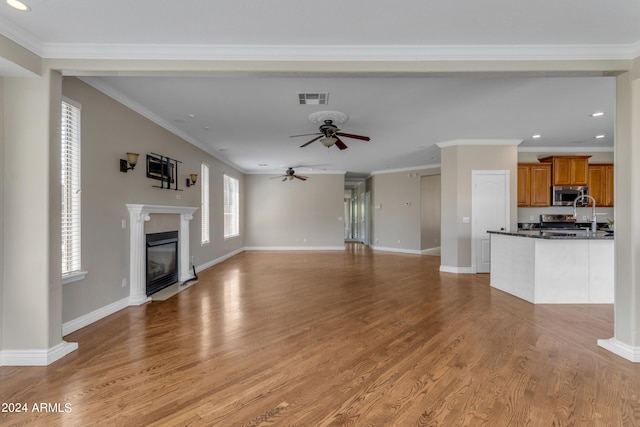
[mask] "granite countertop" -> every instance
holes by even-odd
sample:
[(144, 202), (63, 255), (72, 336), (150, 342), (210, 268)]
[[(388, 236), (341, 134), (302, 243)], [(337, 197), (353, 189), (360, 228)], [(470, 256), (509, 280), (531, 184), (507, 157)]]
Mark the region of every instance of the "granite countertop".
[(594, 233), (589, 230), (579, 229), (555, 230), (542, 230), (521, 230), (513, 232), (511, 231), (495, 231), (489, 230), (488, 233), (493, 234), (510, 235), (510, 236), (534, 238), (544, 239), (567, 240), (613, 240), (614, 238), (613, 233), (605, 231), (598, 231)]

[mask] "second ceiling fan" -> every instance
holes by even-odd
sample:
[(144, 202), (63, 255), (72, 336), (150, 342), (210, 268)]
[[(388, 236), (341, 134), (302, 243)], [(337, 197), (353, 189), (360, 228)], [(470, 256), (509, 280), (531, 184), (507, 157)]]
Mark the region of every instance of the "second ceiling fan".
[(317, 136), (299, 147), (305, 147), (314, 142), (320, 140), (322, 144), (328, 147), (335, 145), (341, 150), (348, 148), (346, 144), (339, 137), (358, 139), (364, 141), (370, 141), (369, 136), (364, 136), (342, 132), (333, 122), (337, 122), (341, 123), (346, 121), (347, 117), (345, 113), (331, 112), (318, 112), (310, 115), (309, 118), (311, 121), (318, 122), (322, 121), (322, 123), (319, 127), (319, 132), (311, 134), (294, 135), (290, 137), (296, 137), (313, 135), (317, 135)]

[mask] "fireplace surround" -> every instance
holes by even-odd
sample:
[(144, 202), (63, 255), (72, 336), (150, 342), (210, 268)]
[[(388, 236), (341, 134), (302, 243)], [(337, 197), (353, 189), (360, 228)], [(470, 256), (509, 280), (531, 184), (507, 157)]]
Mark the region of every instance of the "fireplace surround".
[(126, 204), (130, 216), (129, 225), (129, 283), (130, 287), (129, 298), (129, 305), (141, 305), (151, 300), (146, 291), (146, 246), (145, 223), (151, 219), (150, 214), (175, 214), (180, 216), (180, 222), (178, 233), (178, 281), (183, 282), (191, 278), (189, 267), (190, 254), (189, 247), (189, 225), (194, 213), (198, 208), (194, 207), (152, 205), (140, 204)]

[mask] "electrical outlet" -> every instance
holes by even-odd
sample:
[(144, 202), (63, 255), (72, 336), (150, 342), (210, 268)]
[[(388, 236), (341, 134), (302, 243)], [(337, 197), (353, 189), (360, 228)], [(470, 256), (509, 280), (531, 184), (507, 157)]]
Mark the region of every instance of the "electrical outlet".
[(123, 289), (124, 288), (127, 286), (127, 280), (128, 279), (124, 278), (123, 277), (121, 285)]
[(127, 220), (125, 219), (123, 219), (121, 223), (121, 227), (122, 229), (126, 229), (127, 224)]

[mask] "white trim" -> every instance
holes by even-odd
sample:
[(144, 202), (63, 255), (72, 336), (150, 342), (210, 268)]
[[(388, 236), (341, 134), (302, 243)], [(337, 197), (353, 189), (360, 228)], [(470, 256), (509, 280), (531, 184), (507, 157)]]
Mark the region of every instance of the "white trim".
[(87, 271), (77, 271), (62, 276), (62, 284), (67, 284), (83, 280), (88, 273)]
[(191, 60), (307, 60), (362, 61), (382, 60), (391, 61), (434, 61), (453, 60), (457, 61), (551, 60), (633, 60), (637, 55), (640, 41), (632, 44), (568, 45), (242, 45), (172, 44), (124, 44), (106, 43), (102, 44), (82, 43), (41, 43), (18, 34), (20, 30), (14, 26), (13, 31), (8, 37), (29, 45), (29, 49), (46, 59), (64, 58), (69, 59), (130, 59)]
[(604, 147), (602, 146), (596, 147), (578, 146), (572, 147), (529, 147), (518, 147), (518, 152), (527, 152), (534, 153), (538, 152), (549, 153), (549, 152), (556, 153), (580, 153), (603, 152), (614, 152), (614, 146), (608, 146)]
[(342, 246), (254, 246), (250, 247), (245, 247), (245, 251), (344, 251), (346, 247)]
[(441, 255), (441, 247), (435, 247), (433, 248), (425, 249), (420, 252), (423, 255)]
[(411, 171), (418, 171), (423, 170), (434, 169), (442, 166), (439, 164), (434, 164), (432, 165), (427, 165), (408, 167), (393, 169), (389, 169), (371, 172), (370, 175), (371, 176), (382, 174)]
[(486, 145), (495, 146), (503, 146), (518, 145), (524, 141), (523, 139), (459, 139), (455, 140), (447, 141), (436, 143), (439, 148), (443, 148), (455, 146), (488, 146)]
[(191, 278), (190, 266), (189, 225), (194, 213), (199, 207), (172, 206), (137, 204), (125, 204), (130, 214), (129, 241), (129, 282), (130, 288), (129, 305), (141, 305), (151, 300), (146, 294), (146, 278), (145, 263), (146, 249), (144, 223), (150, 220), (150, 214), (178, 214), (180, 218), (179, 235), (179, 254), (178, 281), (183, 282)]
[(232, 164), (209, 146), (205, 144), (185, 133), (171, 123), (163, 119), (152, 112), (126, 96), (120, 92), (105, 84), (97, 78), (78, 76), (79, 79), (92, 87), (110, 97), (156, 124), (198, 148), (225, 164), (239, 170), (244, 173), (245, 171)]
[(398, 253), (402, 253), (415, 254), (420, 255), (422, 251), (418, 250), (399, 248), (388, 247), (374, 246), (372, 244), (371, 249), (375, 251), (382, 251)]
[(473, 267), (463, 267), (447, 266), (441, 265), (439, 269), (440, 272), (448, 273), (463, 274), (475, 274), (476, 272)]
[(597, 345), (611, 352), (632, 362), (636, 363), (640, 363), (640, 347), (634, 347), (626, 344), (613, 338), (608, 339), (601, 339), (597, 340)]
[(86, 314), (70, 321), (63, 323), (62, 328), (62, 336), (65, 336), (69, 334), (85, 327), (125, 308), (129, 305), (129, 298), (125, 298), (120, 300)]
[(78, 344), (74, 342), (69, 342), (63, 341), (52, 348), (40, 350), (6, 350), (0, 351), (0, 366), (47, 366), (74, 351), (78, 349)]
[(200, 272), (216, 265), (228, 259), (245, 251), (245, 248), (241, 248), (234, 251), (228, 253), (211, 261), (207, 262), (196, 267), (196, 272)]

